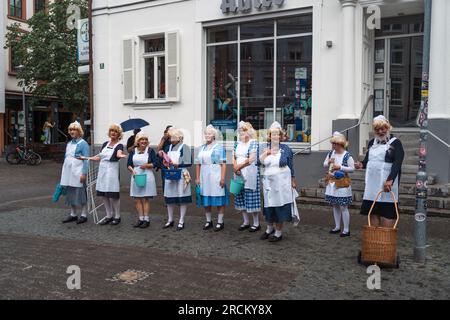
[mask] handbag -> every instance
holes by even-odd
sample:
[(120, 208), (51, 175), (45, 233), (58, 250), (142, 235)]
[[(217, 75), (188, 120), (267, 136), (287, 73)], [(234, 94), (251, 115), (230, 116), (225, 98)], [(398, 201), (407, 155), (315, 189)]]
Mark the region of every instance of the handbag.
[[(348, 174), (341, 171), (337, 171), (334, 173), (334, 177), (330, 178), (327, 174), (324, 181), (328, 184), (334, 182), (336, 188), (347, 188), (351, 186), (351, 179)], [(348, 160), (351, 154), (347, 153), (344, 157), (343, 162), (342, 160), (342, 165), (347, 166)], [(330, 158), (332, 154), (332, 150), (329, 154)]]

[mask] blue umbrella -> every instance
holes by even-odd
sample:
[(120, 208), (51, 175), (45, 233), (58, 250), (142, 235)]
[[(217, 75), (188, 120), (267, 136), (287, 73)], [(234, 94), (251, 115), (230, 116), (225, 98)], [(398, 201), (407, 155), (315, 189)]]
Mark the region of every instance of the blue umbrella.
[(132, 118), (134, 119), (129, 119), (125, 121), (120, 124), (124, 132), (131, 131), (129, 130), (139, 129), (148, 125), (150, 124), (146, 121), (142, 119), (138, 118)]

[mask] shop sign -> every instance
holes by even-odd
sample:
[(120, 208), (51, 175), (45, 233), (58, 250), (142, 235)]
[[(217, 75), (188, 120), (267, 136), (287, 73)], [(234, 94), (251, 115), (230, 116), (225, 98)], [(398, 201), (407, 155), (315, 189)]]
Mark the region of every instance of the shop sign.
[(223, 14), (232, 13), (246, 13), (251, 12), (252, 8), (257, 9), (270, 9), (274, 6), (280, 7), (284, 4), (284, 0), (222, 0), (221, 9)]

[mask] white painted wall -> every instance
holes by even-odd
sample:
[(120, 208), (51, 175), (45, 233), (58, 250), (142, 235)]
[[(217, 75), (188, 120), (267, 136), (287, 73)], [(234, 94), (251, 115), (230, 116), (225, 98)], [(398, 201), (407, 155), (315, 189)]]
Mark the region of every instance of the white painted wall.
[[(96, 129), (95, 144), (102, 143), (106, 138), (106, 132), (110, 123), (123, 121), (131, 117), (142, 117), (152, 124), (147, 128), (152, 144), (156, 144), (167, 123), (194, 131), (194, 121), (206, 121), (206, 93), (204, 41), (202, 23), (220, 20), (234, 19), (245, 14), (223, 15), (220, 9), (221, 0), (196, 0), (188, 1), (166, 0), (145, 3), (131, 6), (94, 11), (93, 29), (94, 35), (94, 91), (95, 125)], [(181, 101), (172, 105), (157, 106), (143, 105), (124, 105), (121, 101), (121, 39), (129, 36), (176, 29), (180, 30), (181, 78)], [(313, 8), (313, 105), (312, 128), (313, 143), (331, 135), (332, 121), (336, 116), (341, 100), (340, 83), (342, 78), (340, 65), (341, 57), (340, 11), (341, 7), (339, 1), (305, 0), (287, 0), (282, 8), (269, 12), (272, 13), (302, 8)], [(104, 8), (106, 4), (115, 5), (124, 4), (121, 0), (95, 2), (95, 8)], [(330, 143), (326, 142), (313, 149), (328, 149)], [(333, 48), (326, 48), (326, 40), (333, 40)], [(99, 63), (105, 63), (105, 69), (99, 70)], [(254, 10), (248, 15), (260, 14)]]

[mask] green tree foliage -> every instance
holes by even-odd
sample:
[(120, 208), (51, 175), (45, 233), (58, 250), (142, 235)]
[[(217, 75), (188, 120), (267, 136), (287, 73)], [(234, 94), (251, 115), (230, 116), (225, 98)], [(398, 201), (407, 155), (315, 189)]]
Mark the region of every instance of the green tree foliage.
[(69, 27), (68, 21), (74, 22), (75, 12), (67, 9), (74, 5), (79, 8), (80, 18), (87, 17), (87, 0), (56, 0), (48, 5), (48, 10), (39, 12), (33, 15), (27, 22), (30, 28), (30, 32), (25, 32), (17, 22), (7, 27), (6, 46), (12, 48), (15, 53), (15, 60), (25, 67), (18, 71), (17, 77), (21, 86), (25, 85), (27, 91), (33, 94), (32, 104), (46, 97), (53, 96), (58, 98), (66, 108), (82, 116), (84, 107), (88, 104), (89, 97), (88, 76), (78, 74), (77, 49), (77, 29)]

